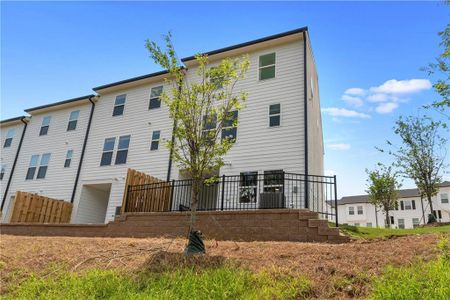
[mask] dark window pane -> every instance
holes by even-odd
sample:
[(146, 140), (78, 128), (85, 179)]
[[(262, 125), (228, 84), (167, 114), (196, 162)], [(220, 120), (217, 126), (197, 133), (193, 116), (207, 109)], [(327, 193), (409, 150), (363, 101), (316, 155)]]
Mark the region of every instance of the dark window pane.
[(66, 159), (64, 165), (65, 168), (70, 167), (71, 161), (71, 159)]
[(223, 127), (230, 127), (234, 126), (235, 119), (236, 121), (238, 117), (238, 111), (231, 111), (233, 112), (229, 112), (228, 116), (225, 118), (224, 119), (223, 123)]
[(75, 130), (76, 129), (77, 121), (78, 120), (73, 120), (75, 121), (70, 121), (68, 122), (67, 131)]
[(2, 172), (0, 174), (0, 180), (3, 180), (4, 176), (4, 174), (6, 173)]
[(40, 179), (41, 179), (45, 178), (47, 169), (47, 166), (41, 166), (40, 168), (39, 166), (37, 177), (35, 178)]
[(32, 167), (28, 168), (28, 169), (26, 177), (27, 180), (31, 180), (35, 177), (34, 176), (36, 169), (36, 167)]
[(43, 126), (40, 128), (40, 132), (39, 134), (40, 136), (45, 135), (47, 135), (49, 127), (50, 126)]
[(270, 127), (272, 127), (279, 126), (280, 124), (280, 117), (279, 115), (277, 116), (271, 116), (270, 119)]
[(113, 112), (113, 116), (116, 116), (123, 115), (124, 107), (124, 105), (118, 105), (120, 106), (115, 106)]
[(262, 80), (273, 78), (275, 77), (275, 66), (270, 66), (272, 67), (266, 67), (259, 70), (259, 79)]
[(229, 138), (233, 140), (234, 141), (236, 139), (237, 135), (237, 128), (233, 127), (235, 128), (228, 128), (222, 129), (222, 136), (221, 134), (222, 139)]
[(104, 144), (103, 151), (112, 151), (114, 148), (115, 142), (115, 138), (106, 138)]
[(112, 157), (113, 152), (105, 152), (102, 154), (100, 166), (111, 165)]
[(279, 114), (280, 112), (280, 104), (273, 104), (275, 105), (270, 105), (269, 109), (269, 113), (270, 115), (275, 114)]
[(267, 185), (282, 185), (283, 183), (283, 170), (272, 170), (270, 171), (264, 171), (264, 184)]
[(203, 129), (206, 130), (215, 129), (216, 127), (217, 119), (217, 115), (215, 114), (208, 116), (205, 115), (203, 118)]
[(129, 135), (125, 136), (122, 136), (119, 138), (118, 147), (119, 150), (127, 149), (129, 147), (130, 137)]
[(152, 136), (152, 140), (159, 140), (160, 138), (160, 131), (153, 131)]
[(261, 67), (275, 64), (275, 60), (276, 58), (275, 53), (271, 53), (269, 54), (263, 55), (259, 57), (259, 66)]
[(6, 138), (4, 144), (4, 148), (10, 147), (12, 143), (12, 138)]
[(159, 141), (153, 141), (151, 142), (151, 146), (150, 150), (158, 150), (159, 145)]
[(157, 86), (159, 87), (155, 87), (151, 89), (151, 93), (150, 98), (156, 98), (161, 96), (163, 90), (163, 86)]
[(116, 97), (115, 102), (115, 106), (122, 105), (124, 105), (126, 100), (126, 95), (124, 94), (125, 95), (120, 95)]
[(149, 105), (149, 109), (153, 109), (160, 108), (161, 104), (161, 102), (160, 98), (153, 98), (151, 99), (150, 100)]
[(116, 155), (115, 164), (125, 164), (127, 160), (127, 156), (128, 150), (119, 150)]

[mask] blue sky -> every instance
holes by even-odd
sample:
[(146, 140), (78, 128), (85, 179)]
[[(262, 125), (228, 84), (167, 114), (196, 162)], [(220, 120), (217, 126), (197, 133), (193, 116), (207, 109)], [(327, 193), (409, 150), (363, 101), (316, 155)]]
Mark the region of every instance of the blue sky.
[[(399, 115), (417, 115), (422, 105), (436, 98), (425, 73), (419, 69), (427, 65), (440, 52), (437, 32), (443, 29), (448, 19), (449, 9), (440, 2), (236, 2), (229, 3), (205, 2), (1, 2), (1, 120), (23, 114), (23, 109), (92, 93), (92, 87), (160, 70), (150, 59), (144, 45), (144, 39), (160, 39), (161, 34), (172, 31), (176, 48), (180, 58), (304, 26), (309, 27), (316, 62), (318, 67), (325, 142), (325, 170), (338, 176), (340, 196), (363, 193), (365, 189), (365, 168), (373, 168), (378, 161), (389, 162), (388, 158), (375, 150), (373, 146), (382, 146), (386, 139), (394, 139), (391, 128)], [(405, 181), (405, 187), (412, 187), (412, 182)], [(439, 114), (431, 113), (437, 119)]]

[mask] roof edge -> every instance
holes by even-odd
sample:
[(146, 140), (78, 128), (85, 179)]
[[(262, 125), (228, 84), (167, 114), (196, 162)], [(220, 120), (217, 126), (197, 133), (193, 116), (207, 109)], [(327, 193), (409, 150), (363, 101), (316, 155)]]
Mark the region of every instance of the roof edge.
[(166, 74), (170, 73), (169, 72), (168, 70), (164, 70), (162, 71), (156, 72), (131, 78), (115, 82), (99, 86), (93, 88), (93, 90), (97, 92), (99, 90), (105, 89), (111, 87), (136, 81), (149, 78), (158, 76)]
[[(308, 30), (308, 26), (304, 26), (306, 27), (303, 27), (284, 32), (272, 35), (242, 43), (214, 50), (207, 52), (201, 53), (199, 54), (208, 55), (212, 55), (244, 47), (263, 42), (283, 37), (304, 32)], [(196, 55), (191, 56), (180, 59), (183, 62), (194, 60)]]
[(27, 118), (27, 116), (20, 116), (16, 117), (3, 120), (0, 120), (0, 124), (3, 124), (16, 121), (19, 121)]
[(65, 104), (82, 100), (92, 98), (90, 97), (95, 97), (94, 93), (89, 95), (83, 96), (66, 100), (61, 101), (48, 104), (27, 109), (23, 110), (28, 113), (34, 111), (51, 107)]

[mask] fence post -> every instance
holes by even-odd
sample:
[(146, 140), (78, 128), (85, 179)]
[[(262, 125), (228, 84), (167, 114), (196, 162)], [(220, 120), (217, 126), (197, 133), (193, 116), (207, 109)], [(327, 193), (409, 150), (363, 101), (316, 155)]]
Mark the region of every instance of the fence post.
[(175, 185), (175, 181), (176, 180), (172, 179), (171, 184), (169, 182), (170, 192), (170, 202), (169, 211), (172, 211), (173, 202), (174, 190)]
[(224, 208), (224, 201), (225, 185), (225, 174), (223, 174), (222, 177), (222, 183), (221, 198), (221, 209), (223, 212)]
[(338, 220), (338, 212), (337, 195), (337, 182), (336, 175), (334, 175), (334, 199), (335, 209), (335, 213), (336, 227), (339, 227)]
[(124, 211), (123, 211), (124, 213), (128, 211), (129, 201), (129, 197), (131, 189), (131, 187), (133, 186), (129, 185), (127, 187), (127, 192), (125, 200)]
[(285, 205), (286, 207), (285, 202), (286, 202), (285, 199), (285, 171), (282, 172), (283, 176), (283, 180), (282, 193), (282, 206), (284, 206), (280, 208), (286, 208)]

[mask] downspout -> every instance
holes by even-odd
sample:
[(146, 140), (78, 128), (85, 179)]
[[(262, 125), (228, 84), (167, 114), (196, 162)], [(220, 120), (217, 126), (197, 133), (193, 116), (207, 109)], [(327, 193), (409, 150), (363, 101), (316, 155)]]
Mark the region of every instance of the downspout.
[(375, 211), (376, 226), (377, 229), (379, 225), (378, 224), (378, 217), (376, 205), (374, 205)]
[(91, 107), (90, 114), (87, 127), (85, 136), (82, 148), (82, 150), (76, 176), (70, 203), (72, 203), (73, 204), (76, 192), (79, 179), (81, 171), (83, 161), (87, 143), (90, 130), (93, 116), (95, 107), (95, 102), (91, 99), (97, 96), (91, 96), (90, 95), (89, 100), (91, 103)]
[(19, 120), (24, 123), (24, 127), (16, 153), (9, 178), (7, 183), (2, 201), (0, 208), (1, 211), (3, 211), (4, 206), (9, 189), (12, 179), (13, 175), (18, 159), (20, 150), (21, 150), (22, 145), (25, 134), (28, 124), (25, 120), (24, 122), (25, 117), (24, 117)]
[(305, 181), (306, 185), (305, 190), (305, 208), (309, 208), (309, 180), (308, 176), (309, 174), (308, 169), (309, 171), (308, 160), (308, 113), (307, 108), (308, 110), (307, 93), (307, 40), (307, 36), (306, 31), (303, 31), (303, 35), (304, 45), (303, 49), (304, 53), (303, 52), (304, 58), (304, 86), (303, 84), (304, 90), (304, 136), (305, 146), (304, 150), (305, 160)]

